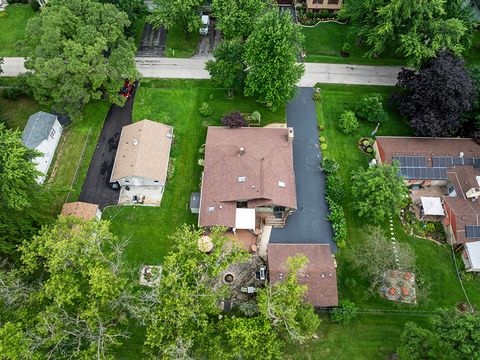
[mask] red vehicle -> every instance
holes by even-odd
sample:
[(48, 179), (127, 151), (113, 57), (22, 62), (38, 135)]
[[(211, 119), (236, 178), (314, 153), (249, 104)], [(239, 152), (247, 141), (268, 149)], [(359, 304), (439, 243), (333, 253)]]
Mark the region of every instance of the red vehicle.
[(133, 91), (134, 85), (132, 82), (131, 84), (129, 80), (125, 80), (124, 84), (121, 89), (119, 94), (124, 97), (128, 100), (131, 96)]

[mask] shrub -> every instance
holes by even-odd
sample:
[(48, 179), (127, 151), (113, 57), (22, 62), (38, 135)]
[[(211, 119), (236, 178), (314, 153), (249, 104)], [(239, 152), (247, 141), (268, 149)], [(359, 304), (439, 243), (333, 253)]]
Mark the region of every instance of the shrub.
[(340, 324), (344, 324), (351, 323), (358, 315), (358, 308), (355, 303), (345, 299), (340, 302), (340, 306), (336, 308), (330, 313), (330, 317), (332, 321)]
[(334, 234), (334, 239), (339, 247), (345, 247), (345, 241), (347, 234), (347, 228), (345, 216), (344, 211), (341, 205), (340, 205), (332, 199), (327, 197), (327, 201), (329, 206), (330, 213), (327, 219), (331, 222)]
[(175, 170), (175, 161), (176, 159), (171, 157), (169, 161), (169, 163), (167, 173), (167, 180), (169, 180), (173, 177)]
[(328, 18), (332, 16), (332, 14), (327, 10), (323, 10), (319, 13), (319, 17), (322, 19)]
[(324, 172), (328, 174), (332, 174), (336, 173), (339, 169), (339, 164), (333, 159), (326, 158), (322, 160), (321, 165), (322, 168)]
[(211, 116), (213, 113), (213, 111), (209, 104), (207, 102), (203, 102), (201, 107), (199, 109), (200, 114), (205, 117)]
[(8, 87), (10, 88), (6, 88), (2, 93), (2, 97), (9, 100), (16, 100), (23, 96), (24, 95), (21, 89), (17, 87)]
[(320, 142), (322, 143), (326, 141), (326, 138), (324, 136), (320, 136), (319, 139)]
[(386, 113), (384, 109), (383, 110), (382, 98), (380, 94), (376, 93), (377, 94), (368, 95), (362, 98), (357, 104), (355, 108), (355, 112), (360, 119), (375, 122), (382, 122), (386, 120)]
[(320, 91), (315, 91), (312, 97), (313, 100), (316, 101), (320, 101), (321, 99), (321, 95)]
[(340, 116), (339, 125), (339, 126), (342, 132), (346, 134), (352, 133), (358, 129), (359, 124), (354, 112), (350, 111), (346, 111)]
[(347, 53), (349, 53), (351, 50), (351, 44), (347, 42), (345, 42), (342, 47), (342, 52)]
[(342, 178), (336, 175), (331, 175), (327, 177), (326, 182), (326, 196), (335, 202), (340, 203), (343, 201), (344, 197), (344, 184)]
[(229, 114), (228, 114), (223, 117), (222, 116), (221, 123), (225, 126), (227, 126), (231, 128), (237, 128), (244, 127), (248, 126), (248, 123), (240, 112), (233, 112)]
[(209, 100), (212, 100), (210, 101), (214, 100), (214, 95), (212, 92), (209, 96)]
[(327, 144), (325, 143), (323, 143), (320, 145), (321, 149), (322, 150), (326, 150), (327, 148)]
[(246, 301), (248, 302), (243, 302), (239, 305), (239, 309), (244, 315), (248, 317), (252, 317), (258, 314), (258, 306), (256, 302), (254, 301)]

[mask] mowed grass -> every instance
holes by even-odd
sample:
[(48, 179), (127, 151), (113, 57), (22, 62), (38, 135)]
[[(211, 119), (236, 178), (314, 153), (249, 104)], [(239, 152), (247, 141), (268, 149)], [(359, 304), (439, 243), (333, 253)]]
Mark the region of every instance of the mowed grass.
[[(433, 310), (439, 307), (453, 307), (459, 302), (466, 300), (456, 275), (452, 260), (450, 247), (446, 245), (438, 245), (430, 241), (419, 239), (406, 235), (399, 221), (395, 218), (394, 225), (395, 237), (401, 242), (405, 242), (411, 245), (417, 255), (417, 275), (425, 285), (419, 287), (419, 297), (417, 306), (391, 303), (383, 299), (378, 295), (368, 292), (368, 282), (360, 277), (351, 267), (345, 254), (348, 250), (340, 250), (337, 255), (338, 263), (338, 275), (340, 298), (348, 298), (364, 308), (397, 309), (414, 309)], [(376, 92), (382, 94), (386, 98), (393, 88), (339, 85), (322, 85), (322, 99), (317, 107), (318, 123), (326, 129), (320, 134), (326, 137), (327, 148), (324, 152), (325, 157), (332, 157), (340, 163), (340, 169), (339, 174), (343, 179), (346, 185), (346, 193), (344, 205), (348, 228), (347, 248), (355, 244), (361, 243), (363, 228), (365, 221), (357, 216), (353, 208), (352, 195), (349, 188), (351, 173), (361, 167), (366, 167), (370, 159), (357, 148), (356, 142), (361, 137), (370, 135), (376, 124), (360, 121), (360, 127), (354, 134), (346, 135), (340, 132), (337, 125), (338, 118), (343, 111), (353, 109), (356, 101), (366, 94)], [(379, 127), (378, 135), (392, 135), (405, 136), (412, 135), (412, 131), (404, 119), (394, 112), (390, 111), (386, 122)], [(474, 304), (480, 305), (480, 278), (466, 283), (467, 293)], [(385, 231), (389, 230), (387, 224), (382, 224)]]
[(195, 31), (188, 36), (190, 37), (187, 38), (183, 29), (179, 24), (174, 24), (167, 32), (166, 46), (165, 55), (166, 57), (183, 58), (187, 58), (193, 56), (196, 52), (198, 48), (199, 40), (200, 35), (198, 31)]
[(4, 119), (8, 127), (13, 129), (17, 129), (22, 132), (30, 116), (35, 113), (41, 110), (46, 111), (46, 109), (42, 108), (36, 101), (31, 98), (26, 97), (22, 97), (16, 100), (8, 100), (0, 96), (0, 117)]
[[(369, 58), (364, 56), (367, 50), (367, 46), (359, 47), (355, 44), (356, 37), (352, 26), (334, 23), (321, 23), (316, 26), (311, 28), (302, 27), (302, 32), (305, 37), (304, 47), (306, 54), (306, 62), (341, 63), (376, 65), (402, 65), (406, 62), (391, 51), (387, 51), (377, 59)], [(341, 57), (340, 52), (345, 43), (351, 44), (350, 57)]]
[[(126, 250), (126, 258), (131, 265), (150, 264), (159, 264), (172, 247), (174, 240), (169, 237), (181, 224), (197, 224), (197, 216), (190, 213), (188, 206), (191, 192), (200, 191), (201, 168), (198, 164), (198, 159), (202, 157), (198, 150), (205, 141), (207, 125), (220, 125), (220, 117), (232, 111), (251, 112), (257, 109), (262, 115), (262, 124), (285, 121), (285, 109), (283, 108), (274, 113), (265, 108), (253, 99), (240, 96), (230, 99), (226, 98), (227, 90), (215, 88), (209, 80), (142, 80), (136, 94), (133, 117), (135, 121), (149, 119), (174, 126), (175, 141), (172, 147), (171, 156), (175, 163), (173, 176), (167, 183), (160, 207), (109, 207), (104, 212), (103, 219), (111, 220), (111, 230), (120, 237), (129, 239), (129, 244)], [(198, 110), (204, 101), (209, 103), (214, 111), (211, 117), (203, 117)]]
[(34, 17), (35, 13), (30, 4), (9, 4), (5, 10), (8, 15), (7, 17), (0, 16), (0, 56), (22, 56), (22, 54), (17, 51), (16, 42), (24, 38), (25, 30), (27, 22), (30, 18)]

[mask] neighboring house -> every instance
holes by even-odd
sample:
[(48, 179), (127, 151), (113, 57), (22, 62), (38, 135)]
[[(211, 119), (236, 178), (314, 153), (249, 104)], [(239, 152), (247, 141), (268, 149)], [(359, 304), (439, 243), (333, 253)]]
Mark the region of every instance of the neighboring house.
[(235, 129), (209, 126), (207, 133), (205, 151), (204, 170), (202, 178), (198, 226), (208, 227), (219, 225), (235, 230), (240, 229), (255, 230), (260, 228), (262, 224), (283, 227), (287, 217), (297, 206), (295, 177), (293, 165), (293, 128), (241, 128)]
[(343, 0), (306, 0), (306, 7), (308, 10), (319, 11), (327, 10), (328, 11), (334, 13), (341, 9)]
[(410, 137), (394, 137), (378, 136), (374, 145), (377, 162), (391, 164), (395, 160), (399, 162), (401, 175), (405, 177), (406, 185), (413, 189), (437, 189), (445, 211), (443, 222), (449, 242), (455, 245), (457, 249), (466, 243), (480, 240), (480, 200), (476, 201), (480, 195), (480, 145), (470, 138), (432, 138)]
[(111, 176), (110, 182), (117, 183), (121, 188), (120, 203), (142, 203), (146, 205), (159, 205), (163, 191), (166, 182), (169, 163), (169, 158), (173, 135), (173, 127), (152, 121), (148, 120), (143, 120), (123, 127)]
[(23, 144), (29, 148), (37, 151), (41, 153), (41, 155), (32, 160), (36, 165), (37, 170), (42, 174), (37, 179), (37, 183), (41, 184), (44, 182), (55, 153), (63, 129), (56, 115), (54, 115), (41, 111), (31, 115), (22, 134), (22, 138)]
[(306, 284), (308, 288), (305, 300), (316, 307), (332, 307), (338, 305), (338, 295), (336, 273), (336, 265), (328, 244), (276, 244), (268, 244), (268, 257), (269, 279), (270, 283), (273, 284), (286, 279), (288, 267), (287, 261), (289, 257), (293, 257), (297, 255), (305, 255), (308, 260), (307, 264), (303, 270), (299, 272), (298, 281), (301, 284)]
[(62, 208), (61, 215), (64, 216), (74, 216), (82, 219), (87, 220), (95, 219), (100, 220), (102, 212), (97, 204), (93, 204), (84, 202), (74, 202), (70, 203), (65, 203)]
[(462, 254), (462, 258), (464, 262), (466, 271), (471, 272), (480, 272), (480, 241), (466, 243), (463, 250)]

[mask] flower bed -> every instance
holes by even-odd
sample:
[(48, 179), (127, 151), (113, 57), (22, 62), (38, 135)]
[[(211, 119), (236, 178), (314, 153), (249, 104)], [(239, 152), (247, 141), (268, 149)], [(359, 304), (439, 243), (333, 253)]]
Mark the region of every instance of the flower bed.
[(357, 144), (359, 149), (366, 154), (371, 155), (373, 155), (374, 151), (373, 149), (373, 145), (375, 141), (374, 139), (367, 137), (362, 137), (358, 142)]

